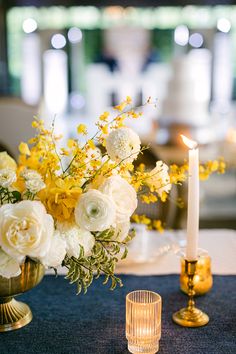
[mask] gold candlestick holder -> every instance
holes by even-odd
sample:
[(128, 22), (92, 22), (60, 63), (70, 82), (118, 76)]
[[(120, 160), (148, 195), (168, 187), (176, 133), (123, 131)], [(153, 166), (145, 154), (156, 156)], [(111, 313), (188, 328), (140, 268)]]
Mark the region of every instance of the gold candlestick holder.
[(174, 313), (172, 317), (173, 321), (179, 325), (186, 327), (198, 327), (206, 325), (209, 321), (208, 315), (203, 312), (199, 309), (195, 307), (195, 303), (194, 298), (195, 294), (194, 287), (194, 277), (196, 273), (197, 266), (198, 260), (190, 261), (185, 259), (185, 272), (188, 278), (187, 285), (188, 304), (186, 308), (183, 308), (178, 311)]
[[(213, 285), (213, 279), (211, 269), (211, 259), (209, 255), (206, 250), (199, 249), (198, 257), (198, 261), (196, 267), (196, 272), (194, 278), (194, 286), (195, 296), (200, 296), (205, 294), (209, 292), (211, 289)], [(185, 258), (183, 254), (180, 254), (181, 271), (180, 272), (180, 288), (186, 295), (188, 292), (188, 276), (185, 271)]]

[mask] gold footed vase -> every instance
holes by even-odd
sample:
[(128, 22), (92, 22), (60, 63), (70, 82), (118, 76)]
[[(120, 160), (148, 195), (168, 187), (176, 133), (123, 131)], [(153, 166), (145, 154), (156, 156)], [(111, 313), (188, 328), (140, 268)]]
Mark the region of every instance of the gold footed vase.
[(0, 332), (4, 332), (13, 330), (18, 329), (26, 325), (31, 322), (32, 318), (32, 313), (28, 305), (22, 302), (15, 300), (14, 297), (31, 289), (40, 283), (44, 275), (45, 271), (44, 267), (39, 263), (29, 259), (27, 259), (25, 263), (21, 267), (21, 273), (19, 276), (8, 279), (0, 276)]

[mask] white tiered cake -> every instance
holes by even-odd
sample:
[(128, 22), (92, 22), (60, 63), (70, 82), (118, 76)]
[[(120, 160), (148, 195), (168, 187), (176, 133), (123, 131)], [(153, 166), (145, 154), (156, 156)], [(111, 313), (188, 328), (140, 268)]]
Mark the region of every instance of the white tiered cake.
[(163, 121), (164, 125), (175, 124), (180, 124), (198, 127), (207, 124), (209, 120), (209, 115), (208, 110), (210, 98), (211, 78), (210, 80), (211, 70), (211, 64), (210, 66), (211, 59), (210, 52), (205, 49), (196, 49), (198, 50), (193, 50), (187, 55), (175, 59), (172, 64), (173, 74), (168, 84), (168, 94), (163, 103)]

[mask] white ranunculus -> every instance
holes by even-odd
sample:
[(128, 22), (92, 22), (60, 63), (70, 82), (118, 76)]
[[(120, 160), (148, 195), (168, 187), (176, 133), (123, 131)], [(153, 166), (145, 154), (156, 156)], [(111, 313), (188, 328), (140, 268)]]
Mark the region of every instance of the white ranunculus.
[(1, 276), (8, 279), (14, 277), (16, 277), (21, 274), (21, 269), (19, 263), (14, 259), (7, 254), (0, 248), (0, 276)]
[(85, 257), (89, 257), (93, 248), (95, 243), (95, 239), (93, 235), (88, 231), (84, 230), (79, 227), (74, 223), (69, 223), (65, 222), (67, 223), (61, 223), (57, 225), (57, 226), (63, 237), (66, 243), (66, 252), (69, 257), (73, 257), (78, 258), (80, 255), (80, 250), (81, 246), (83, 247), (84, 251), (84, 255)]
[(9, 188), (16, 180), (16, 174), (13, 169), (7, 168), (5, 168), (0, 170), (0, 187), (7, 188)]
[(51, 242), (50, 246), (47, 252), (44, 256), (39, 258), (42, 264), (46, 267), (51, 267), (56, 268), (61, 265), (63, 260), (64, 260), (66, 253), (66, 243), (64, 239), (61, 235), (59, 231), (55, 231), (53, 236)]
[(129, 234), (130, 226), (130, 221), (128, 220), (122, 223), (117, 224), (116, 227), (115, 232), (114, 239), (120, 242), (124, 241), (128, 235)]
[(103, 231), (108, 228), (113, 224), (115, 220), (116, 210), (115, 205), (112, 199), (108, 196), (95, 189), (91, 189), (82, 195), (79, 200), (75, 208), (75, 219), (78, 226), (89, 231)]
[(45, 208), (41, 202), (37, 201), (30, 201), (26, 200), (15, 204), (9, 204), (3, 205), (0, 209), (0, 245), (5, 252), (10, 256), (20, 262), (27, 256), (35, 258), (43, 257), (47, 252), (50, 246), (54, 230), (54, 224), (52, 216), (47, 213)]
[(152, 188), (161, 196), (163, 192), (169, 193), (171, 189), (170, 177), (168, 173), (168, 169), (169, 169), (167, 165), (161, 161), (158, 161), (155, 168), (149, 173), (150, 177), (146, 179), (146, 184), (151, 188)]
[(103, 193), (109, 196), (114, 202), (116, 206), (116, 222), (121, 223), (125, 222), (133, 213), (137, 207), (137, 196), (136, 192), (132, 186), (123, 178), (118, 175), (116, 176), (111, 176), (100, 186), (99, 190)]
[(141, 144), (139, 136), (131, 129), (126, 127), (123, 127), (112, 131), (108, 136), (106, 140), (106, 146), (107, 152), (110, 158), (114, 161), (120, 162), (121, 160), (125, 160), (125, 162), (133, 162), (134, 159), (136, 159), (140, 151), (140, 146)]

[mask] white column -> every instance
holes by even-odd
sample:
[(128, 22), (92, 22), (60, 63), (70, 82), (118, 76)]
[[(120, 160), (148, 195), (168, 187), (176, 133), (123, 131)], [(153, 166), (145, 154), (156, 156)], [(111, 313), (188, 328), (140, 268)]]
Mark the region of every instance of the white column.
[(40, 36), (36, 33), (30, 33), (24, 35), (22, 46), (22, 65), (21, 88), (21, 95), (24, 102), (31, 105), (35, 105), (39, 103), (41, 94), (41, 84), (42, 86), (41, 77), (41, 64), (40, 41)]
[(58, 114), (58, 115), (63, 114), (66, 110), (68, 98), (68, 84), (67, 61), (67, 55), (65, 51), (61, 50), (56, 50), (52, 49), (46, 51), (43, 56), (44, 74), (44, 97), (46, 109), (53, 115)]

